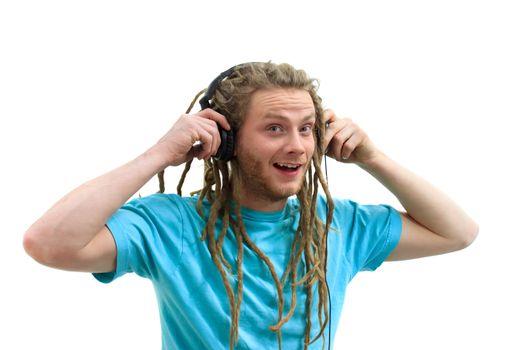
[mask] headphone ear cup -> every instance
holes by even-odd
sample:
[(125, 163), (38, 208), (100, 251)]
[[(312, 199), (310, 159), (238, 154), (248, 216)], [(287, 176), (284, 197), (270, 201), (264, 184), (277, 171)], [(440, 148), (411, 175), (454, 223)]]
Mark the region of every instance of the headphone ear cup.
[(221, 143), (214, 158), (218, 160), (228, 161), (232, 159), (234, 155), (234, 133), (231, 128), (231, 130), (227, 130), (223, 129), (219, 124), (218, 128), (221, 139)]

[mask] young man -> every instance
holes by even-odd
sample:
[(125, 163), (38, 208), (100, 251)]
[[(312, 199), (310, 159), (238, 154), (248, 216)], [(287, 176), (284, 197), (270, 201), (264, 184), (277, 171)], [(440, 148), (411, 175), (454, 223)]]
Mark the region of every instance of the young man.
[[(163, 349), (277, 348), (294, 349), (319, 349), (323, 344), (315, 341), (329, 328), (336, 330), (347, 284), (359, 270), (375, 270), (384, 260), (401, 260), (451, 252), (468, 246), (477, 235), (478, 227), (452, 200), (425, 181), (396, 163), (375, 146), (364, 131), (350, 120), (337, 118), (333, 111), (322, 109), (315, 82), (302, 71), (285, 64), (251, 63), (235, 67), (214, 80), (201, 102), (204, 108), (194, 115), (184, 114), (155, 145), (132, 161), (79, 187), (64, 197), (28, 230), (24, 238), (25, 249), (34, 259), (48, 266), (69, 270), (93, 272), (98, 281), (108, 282), (130, 271), (152, 280), (160, 307)], [(402, 213), (386, 205), (360, 205), (352, 201), (332, 199), (320, 169), (321, 157), (324, 153), (340, 162), (354, 163), (375, 177), (399, 199), (406, 211)], [(123, 204), (155, 175), (159, 174), (163, 192), (162, 172), (167, 167), (189, 163), (195, 158), (205, 160), (205, 185), (199, 195), (188, 197), (160, 193)], [(223, 154), (230, 132), (235, 135), (230, 155)], [(320, 185), (326, 195), (317, 195)]]

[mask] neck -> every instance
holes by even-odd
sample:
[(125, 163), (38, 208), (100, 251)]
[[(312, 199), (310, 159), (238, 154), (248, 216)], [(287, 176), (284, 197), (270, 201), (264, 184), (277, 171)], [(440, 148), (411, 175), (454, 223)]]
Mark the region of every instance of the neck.
[(240, 195), (240, 203), (243, 207), (254, 210), (262, 212), (275, 212), (283, 209), (287, 202), (287, 198), (279, 199), (274, 199), (274, 200), (267, 198), (262, 198), (259, 196), (255, 196), (252, 194), (246, 194), (242, 192)]

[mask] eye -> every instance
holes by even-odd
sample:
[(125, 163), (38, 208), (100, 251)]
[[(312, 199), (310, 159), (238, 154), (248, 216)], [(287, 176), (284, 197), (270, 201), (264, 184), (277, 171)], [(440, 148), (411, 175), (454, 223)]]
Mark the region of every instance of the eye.
[(271, 132), (275, 133), (283, 131), (283, 128), (281, 126), (277, 125), (272, 125), (267, 128), (267, 130), (269, 130)]
[(310, 124), (306, 124), (308, 125), (303, 126), (300, 131), (301, 132), (304, 134), (308, 135), (309, 134), (312, 132), (312, 125)]

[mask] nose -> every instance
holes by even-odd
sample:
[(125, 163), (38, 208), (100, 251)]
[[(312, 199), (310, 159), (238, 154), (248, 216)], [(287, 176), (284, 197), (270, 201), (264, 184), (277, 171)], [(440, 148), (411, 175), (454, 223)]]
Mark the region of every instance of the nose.
[(288, 153), (301, 155), (301, 154), (305, 153), (305, 141), (306, 143), (305, 137), (298, 132), (299, 131), (293, 131), (295, 132), (290, 132), (289, 131), (288, 136), (285, 140), (286, 144), (285, 145), (285, 151)]

